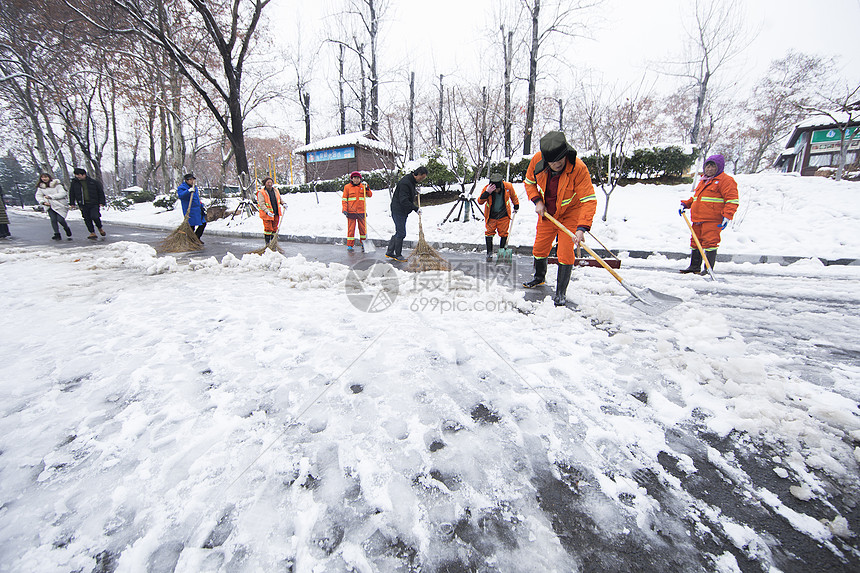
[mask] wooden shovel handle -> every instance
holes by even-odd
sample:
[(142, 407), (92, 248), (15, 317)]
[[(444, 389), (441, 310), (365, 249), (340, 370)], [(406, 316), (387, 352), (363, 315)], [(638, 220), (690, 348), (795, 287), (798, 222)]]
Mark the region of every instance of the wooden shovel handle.
[(685, 212), (682, 212), (682, 216), (686, 223), (690, 231), (694, 241), (699, 251), (704, 263), (708, 269), (712, 276), (713, 274), (710, 264), (706, 256), (703, 248), (694, 230), (693, 229), (692, 225)]
[[(586, 252), (596, 260), (620, 283), (624, 286), (624, 281), (602, 258), (583, 242), (582, 241), (578, 244), (587, 251)], [(556, 225), (561, 230), (571, 237), (575, 241), (575, 235), (550, 214), (546, 213), (543, 215)]]

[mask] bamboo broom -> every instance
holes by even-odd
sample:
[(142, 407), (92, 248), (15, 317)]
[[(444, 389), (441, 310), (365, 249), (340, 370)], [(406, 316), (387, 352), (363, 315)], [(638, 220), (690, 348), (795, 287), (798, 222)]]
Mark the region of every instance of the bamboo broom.
[(419, 215), (419, 237), (417, 245), (412, 251), (408, 260), (408, 270), (415, 272), (420, 272), (434, 270), (450, 270), (450, 264), (434, 249), (428, 244), (424, 237), (422, 217), (420, 210), (421, 206), (420, 199), (420, 193), (416, 193), (418, 198)]
[(196, 185), (189, 200), (189, 205), (181, 224), (157, 246), (157, 251), (164, 253), (195, 251), (202, 250), (204, 247), (203, 243), (188, 223), (194, 195), (197, 192)]

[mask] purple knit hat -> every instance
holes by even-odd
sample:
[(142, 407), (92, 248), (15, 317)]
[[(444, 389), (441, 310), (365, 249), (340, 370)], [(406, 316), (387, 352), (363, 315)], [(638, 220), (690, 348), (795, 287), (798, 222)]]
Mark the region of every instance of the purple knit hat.
[(725, 165), (725, 160), (723, 156), (718, 154), (707, 157), (705, 164), (712, 162), (716, 165), (717, 169), (715, 176), (723, 173)]

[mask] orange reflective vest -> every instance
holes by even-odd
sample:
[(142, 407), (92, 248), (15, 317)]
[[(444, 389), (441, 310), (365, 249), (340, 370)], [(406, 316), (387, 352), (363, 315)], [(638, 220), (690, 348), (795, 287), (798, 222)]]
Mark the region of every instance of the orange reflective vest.
[(739, 206), (739, 196), (736, 181), (730, 176), (723, 172), (708, 180), (701, 180), (696, 188), (692, 197), (682, 202), (686, 208), (691, 209), (691, 220), (696, 223), (712, 221), (721, 223), (723, 218), (732, 219)]
[[(519, 201), (513, 186), (510, 182), (503, 182), (505, 193), (504, 199), (508, 217), (511, 217), (511, 202), (515, 205), (519, 206)], [(484, 215), (485, 219), (490, 219), (490, 215), (492, 206), (492, 195), (484, 200), (480, 196), (477, 201), (479, 205), (486, 203), (484, 210)], [(481, 195), (485, 192), (490, 185), (488, 185), (483, 188)]]
[[(257, 202), (259, 210), (259, 215), (262, 220), (267, 221), (273, 221), (276, 217), (274, 208), (271, 202), (269, 194), (264, 187), (257, 191)], [(275, 190), (275, 194), (277, 205), (277, 217), (281, 216), (283, 211), (280, 193), (276, 188)]]
[[(555, 218), (559, 220), (576, 215), (574, 229), (580, 227), (590, 229), (597, 205), (596, 196), (588, 170), (582, 160), (577, 157), (574, 164), (568, 161), (559, 177), (557, 192)], [(535, 174), (535, 166), (542, 158), (541, 152), (537, 152), (530, 161), (524, 182), (529, 199), (535, 202), (539, 199), (543, 200), (547, 182), (550, 174), (549, 166), (539, 173)]]
[(342, 212), (366, 214), (365, 197), (372, 197), (372, 192), (363, 181), (358, 185), (354, 185), (350, 182), (344, 186), (342, 201)]

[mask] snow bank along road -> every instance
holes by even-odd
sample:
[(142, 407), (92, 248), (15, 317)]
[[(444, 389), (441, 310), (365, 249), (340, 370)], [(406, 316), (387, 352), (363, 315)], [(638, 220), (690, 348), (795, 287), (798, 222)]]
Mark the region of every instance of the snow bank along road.
[[(525, 299), (512, 285), (530, 272), (528, 260), (518, 259), (514, 271), (492, 272), (474, 255), (449, 255), (477, 272), (422, 278), (397, 270), (397, 299), (381, 313), (358, 312), (343, 293), (349, 267), (275, 255), (213, 258), (157, 257), (149, 246), (108, 242), (63, 249), (4, 244), (0, 253), (4, 360), (0, 367), (0, 571), (262, 571), (721, 571), (856, 571), (860, 567), (858, 498), (860, 333), (858, 269), (803, 262), (792, 265), (722, 265), (718, 283), (670, 272), (679, 264), (655, 257), (620, 271), (628, 283), (678, 296), (686, 301), (661, 317), (647, 317), (624, 303), (626, 292), (602, 269), (577, 269), (568, 294), (575, 311)], [(429, 299), (508, 302), (517, 310), (446, 312), (419, 303)]]

